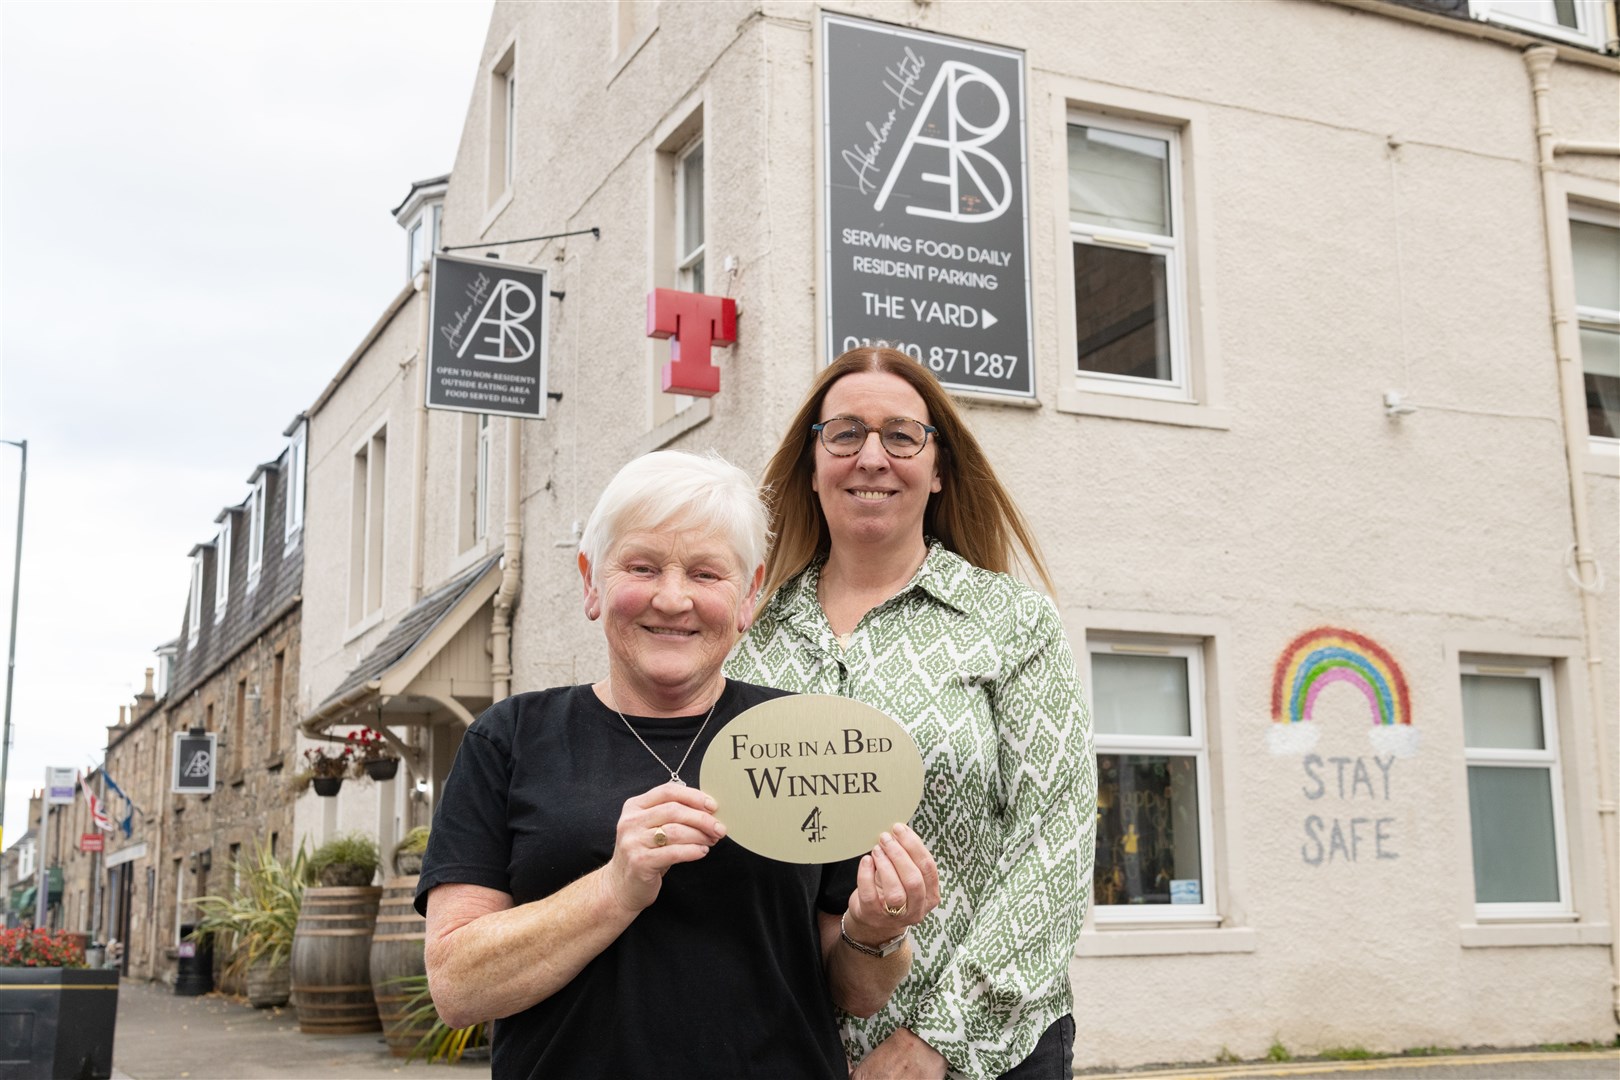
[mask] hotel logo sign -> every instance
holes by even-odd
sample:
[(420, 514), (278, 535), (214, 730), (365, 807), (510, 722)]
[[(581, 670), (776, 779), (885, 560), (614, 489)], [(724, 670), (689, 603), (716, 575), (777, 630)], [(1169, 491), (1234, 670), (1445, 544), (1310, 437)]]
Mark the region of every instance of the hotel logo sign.
[(827, 359), (860, 345), (887, 344), (901, 349), (928, 367), (950, 388), (1024, 397), (1033, 395), (1024, 65), (1022, 52), (825, 12), (821, 22)]
[(546, 416), (547, 334), (545, 320), (547, 291), (545, 271), (510, 266), (494, 260), (462, 258), (440, 254), (433, 258), (426, 405), (433, 408), (538, 419)]

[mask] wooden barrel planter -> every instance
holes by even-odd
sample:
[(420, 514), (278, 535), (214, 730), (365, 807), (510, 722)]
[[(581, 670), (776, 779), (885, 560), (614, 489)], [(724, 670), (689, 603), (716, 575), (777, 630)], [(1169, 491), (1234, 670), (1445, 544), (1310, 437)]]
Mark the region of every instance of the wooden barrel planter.
[(407, 1006), (416, 991), (393, 981), (404, 977), (425, 975), (424, 951), (426, 921), (415, 910), (413, 902), (418, 876), (388, 878), (385, 882), (370, 953), (370, 975), (374, 998), (391, 1053), (397, 1057), (407, 1057), (434, 1025), (431, 1017), (412, 1025), (406, 1018)]
[(305, 890), (293, 941), (291, 960), (291, 983), (301, 1032), (308, 1034), (349, 1034), (380, 1030), (381, 1026), (370, 982), (370, 950), (382, 889), (374, 886), (353, 887), (310, 887)]

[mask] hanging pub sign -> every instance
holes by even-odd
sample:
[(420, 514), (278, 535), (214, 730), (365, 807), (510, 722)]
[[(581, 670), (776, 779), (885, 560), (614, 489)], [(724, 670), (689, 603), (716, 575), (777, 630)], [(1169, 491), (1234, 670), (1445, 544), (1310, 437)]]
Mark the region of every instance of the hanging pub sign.
[(1024, 60), (1023, 52), (825, 12), (821, 21), (822, 43), (825, 311), (828, 360), (853, 347), (882, 343), (900, 348), (931, 369), (948, 388), (1012, 396), (1033, 397)]
[(209, 732), (178, 732), (174, 734), (173, 772), (170, 791), (177, 794), (210, 794), (215, 790), (216, 734)]
[(495, 261), (437, 254), (433, 257), (426, 407), (536, 419), (546, 418), (547, 338), (545, 315), (548, 294), (545, 271), (511, 266)]

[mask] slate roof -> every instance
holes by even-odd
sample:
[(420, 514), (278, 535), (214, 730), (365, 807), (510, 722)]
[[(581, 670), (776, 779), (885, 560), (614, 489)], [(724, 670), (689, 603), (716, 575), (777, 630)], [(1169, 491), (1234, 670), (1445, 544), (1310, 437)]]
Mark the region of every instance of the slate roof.
[(261, 467), (266, 479), (264, 549), (255, 589), (247, 589), (248, 535), (248, 501), (225, 510), (232, 522), (229, 593), (224, 617), (216, 622), (214, 615), (215, 578), (219, 571), (217, 547), (212, 540), (196, 545), (191, 552), (203, 558), (202, 593), (198, 630), (194, 639), (189, 624), (189, 604), (183, 616), (167, 698), (179, 701), (252, 640), (261, 635), (300, 598), (303, 573), (302, 528), (286, 539), (284, 532), (287, 452)]
[(433, 629), (470, 589), (500, 562), (503, 553), (497, 552), (424, 597), (401, 618), (372, 652), (365, 656), (321, 706), (314, 713), (318, 715), (334, 702), (367, 682), (377, 678), (409, 654)]

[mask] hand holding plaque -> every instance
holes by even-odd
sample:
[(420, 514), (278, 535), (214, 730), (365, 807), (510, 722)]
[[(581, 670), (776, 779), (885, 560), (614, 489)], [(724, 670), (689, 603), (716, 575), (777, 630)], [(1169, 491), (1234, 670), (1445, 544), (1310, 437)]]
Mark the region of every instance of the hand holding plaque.
[(911, 818), (921, 797), (923, 772), (920, 755), (908, 732), (886, 714), (862, 702), (830, 695), (798, 695), (766, 701), (737, 716), (716, 734), (706, 753), (700, 771), (700, 787), (718, 803), (714, 814), (734, 841), (759, 854), (781, 861), (806, 864), (834, 862), (872, 852), (886, 830)]

